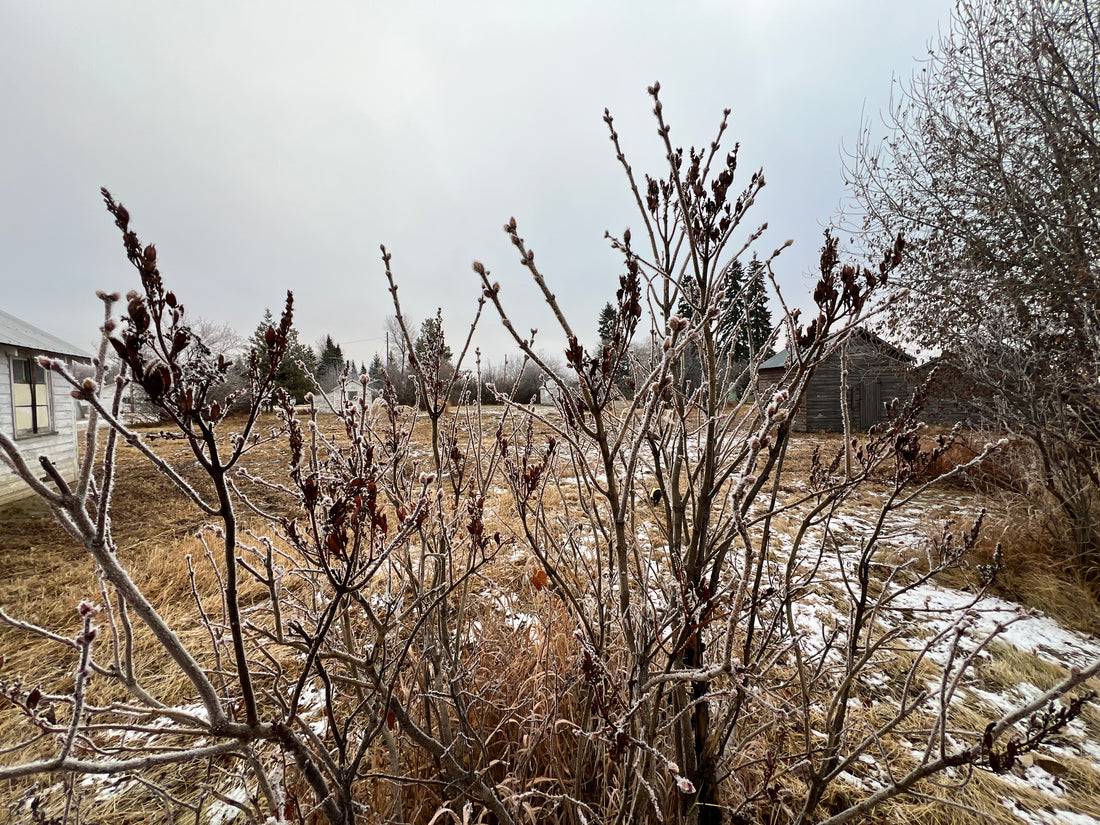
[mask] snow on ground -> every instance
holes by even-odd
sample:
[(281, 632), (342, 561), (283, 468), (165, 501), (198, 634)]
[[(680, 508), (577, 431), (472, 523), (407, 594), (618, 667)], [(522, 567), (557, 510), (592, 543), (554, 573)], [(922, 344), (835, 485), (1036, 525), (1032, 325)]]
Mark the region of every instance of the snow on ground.
[[(966, 616), (967, 634), (958, 644), (962, 656), (974, 650), (981, 640), (995, 633), (999, 642), (1061, 668), (1083, 667), (1100, 658), (1100, 641), (1066, 628), (1051, 618), (1002, 599), (987, 596), (976, 603), (975, 595), (928, 582), (913, 586), (911, 574), (904, 574), (895, 584), (900, 591), (879, 619), (881, 631), (899, 627), (916, 650)], [(1076, 719), (1060, 733), (1056, 744), (1047, 744), (999, 780), (1004, 784), (1003, 805), (1024, 825), (1100, 825), (1100, 816), (1069, 810), (1063, 762), (1070, 759), (1084, 760), (1100, 776), (1100, 743), (1092, 740), (1081, 721)], [(810, 586), (801, 592), (795, 605), (795, 621), (809, 648), (820, 648), (832, 627), (845, 618), (838, 614), (838, 594), (862, 541), (874, 531), (875, 497), (866, 497), (833, 519), (832, 529), (841, 546), (824, 553)], [(875, 560), (887, 565), (909, 557), (927, 543), (929, 518), (956, 518), (966, 510), (964, 502), (940, 492), (890, 517), (889, 530), (884, 533)], [(976, 676), (961, 683), (958, 697), (992, 720), (1042, 695), (1042, 689), (1026, 681), (1003, 689), (981, 684)], [(540, 634), (542, 617), (523, 610), (515, 592), (496, 591), (493, 609), (505, 625), (517, 633)], [(643, 527), (637, 537), (645, 569), (639, 583), (659, 602), (664, 548), (652, 545), (652, 537)], [(868, 793), (880, 788), (875, 758), (865, 754), (859, 776), (847, 772), (844, 780)], [(943, 641), (929, 650), (926, 659), (942, 668), (949, 663), (952, 634), (944, 634)], [(777, 576), (792, 550), (789, 535), (775, 534), (780, 546), (773, 569)], [(576, 536), (576, 552), (587, 561), (598, 551), (586, 537)], [(819, 547), (821, 531), (809, 534), (803, 548)], [(884, 688), (886, 677), (870, 672), (861, 682), (872, 688), (878, 675)], [(615, 579), (607, 581), (608, 596), (618, 590)], [(576, 478), (560, 478), (558, 484), (576, 484)], [(1036, 811), (1036, 794), (1048, 801)], [(923, 756), (914, 744), (914, 759)], [(982, 661), (988, 661), (992, 654), (987, 650)], [(930, 687), (939, 689), (938, 679)]]
[[(902, 626), (915, 649), (949, 629), (964, 615), (968, 631), (958, 644), (962, 656), (974, 651), (981, 640), (995, 633), (997, 641), (1059, 668), (1083, 667), (1100, 659), (1100, 640), (1066, 628), (1038, 611), (1027, 611), (1015, 603), (987, 595), (976, 603), (976, 595), (929, 582), (910, 587), (904, 577), (895, 584), (899, 591), (879, 620), (883, 630)], [(1000, 800), (1014, 816), (1027, 825), (1100, 825), (1100, 816), (1067, 810), (1064, 759), (1085, 759), (1100, 776), (1100, 745), (1090, 737), (1079, 718), (1068, 725), (1057, 737), (1058, 744), (1045, 744), (1008, 774), (998, 777), (1007, 788), (1043, 795), (1050, 802), (1039, 811), (1029, 809), (1008, 793)], [(829, 598), (829, 587), (840, 587), (844, 572), (840, 564), (853, 564), (862, 539), (870, 535), (874, 526), (869, 516), (847, 512), (834, 519), (833, 528), (837, 537), (843, 537), (845, 546), (836, 551), (824, 553), (814, 581), (818, 584), (801, 596), (795, 606), (796, 623), (808, 640), (824, 639), (828, 627), (838, 619), (835, 602)], [(893, 517), (875, 559), (887, 564), (897, 562), (927, 539), (928, 507), (920, 502)], [(1041, 696), (1042, 689), (1025, 681), (1001, 690), (979, 685), (973, 677), (959, 687), (963, 699), (987, 708), (991, 720)], [(930, 649), (927, 658), (942, 668), (950, 662), (950, 633), (941, 642)], [(878, 785), (872, 778), (849, 775), (844, 779), (867, 792)], [(789, 537), (781, 536), (783, 563), (793, 549)], [(803, 547), (815, 547), (821, 531), (808, 537)], [(949, 512), (958, 513), (964, 509), (957, 501)]]

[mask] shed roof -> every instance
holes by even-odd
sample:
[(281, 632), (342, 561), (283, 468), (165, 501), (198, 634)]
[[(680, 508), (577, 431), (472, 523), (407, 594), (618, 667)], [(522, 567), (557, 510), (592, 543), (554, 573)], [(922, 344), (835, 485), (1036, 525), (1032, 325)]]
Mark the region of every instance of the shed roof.
[[(857, 327), (855, 334), (882, 350), (887, 356), (899, 361), (910, 363), (915, 361), (914, 357), (894, 346), (869, 330)], [(758, 370), (781, 369), (786, 368), (788, 359), (787, 350), (782, 350), (759, 365)]]
[(33, 350), (43, 353), (54, 355), (71, 356), (90, 361), (91, 356), (88, 352), (0, 309), (0, 343)]
[(777, 368), (782, 368), (786, 366), (787, 358), (787, 350), (782, 350), (764, 361), (757, 369), (761, 370)]

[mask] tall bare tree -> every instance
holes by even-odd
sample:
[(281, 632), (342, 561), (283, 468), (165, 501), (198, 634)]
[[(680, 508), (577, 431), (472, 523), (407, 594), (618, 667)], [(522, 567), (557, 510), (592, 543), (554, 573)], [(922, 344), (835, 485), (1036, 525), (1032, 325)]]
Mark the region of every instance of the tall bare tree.
[(1066, 517), (1087, 578), (1100, 582), (1100, 476), (1100, 349), (1098, 345), (1100, 286), (1100, 9), (1088, 0), (962, 0), (921, 73), (903, 88), (890, 117), (888, 139), (876, 144), (867, 130), (848, 169), (865, 228), (874, 242), (904, 232), (910, 251), (897, 276), (910, 291), (891, 314), (897, 332), (920, 345), (944, 349), (948, 364), (963, 373), (985, 415), (1034, 444), (1046, 486)]

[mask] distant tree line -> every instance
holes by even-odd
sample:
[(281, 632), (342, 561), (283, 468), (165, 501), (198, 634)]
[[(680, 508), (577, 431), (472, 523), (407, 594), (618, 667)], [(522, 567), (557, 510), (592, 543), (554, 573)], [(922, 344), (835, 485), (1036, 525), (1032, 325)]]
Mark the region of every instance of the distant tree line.
[[(327, 393), (336, 388), (345, 374), (354, 377), (367, 374), (372, 392), (380, 392), (387, 384), (391, 386), (399, 403), (412, 406), (418, 402), (418, 391), (411, 367), (411, 357), (430, 364), (448, 378), (453, 372), (453, 349), (446, 343), (441, 317), (437, 315), (409, 327), (418, 330), (410, 348), (395, 318), (390, 316), (386, 328), (390, 345), (385, 357), (376, 352), (368, 364), (357, 364), (345, 357), (342, 345), (327, 333), (314, 348), (301, 342), (296, 329), (290, 330), (288, 343), (276, 369), (273, 392), (283, 391), (297, 403), (304, 403), (306, 394), (320, 389)], [(499, 403), (501, 396), (526, 404), (537, 394), (542, 378), (542, 372), (518, 358), (506, 356), (499, 364), (487, 363), (481, 369), (480, 397), (483, 404)], [(275, 323), (273, 313), (268, 309), (247, 343), (224, 327), (235, 343), (226, 354), (235, 359), (236, 370), (227, 377), (227, 392), (238, 385), (248, 369), (248, 352), (255, 352), (260, 368), (266, 371), (268, 357), (265, 336)], [(450, 401), (456, 403), (462, 394), (473, 395), (473, 373), (465, 380), (457, 383)]]

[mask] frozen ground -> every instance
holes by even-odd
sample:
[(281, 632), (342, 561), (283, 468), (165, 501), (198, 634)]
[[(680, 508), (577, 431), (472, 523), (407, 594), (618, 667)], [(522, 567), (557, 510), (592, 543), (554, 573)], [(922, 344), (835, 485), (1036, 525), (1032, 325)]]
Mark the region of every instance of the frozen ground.
[[(1067, 628), (1038, 611), (1027, 611), (1016, 604), (988, 595), (975, 604), (975, 594), (927, 582), (898, 593), (879, 619), (883, 629), (898, 628), (914, 649), (922, 649), (928, 639), (942, 636), (944, 641), (929, 648), (926, 657), (941, 669), (951, 662), (949, 646), (954, 634), (945, 632), (965, 616), (966, 633), (960, 640), (954, 661), (975, 650), (981, 641), (995, 633), (997, 642), (979, 655), (987, 663), (1000, 651), (996, 644), (1007, 645), (1067, 674), (1071, 667), (1081, 668), (1100, 660), (1100, 640)], [(1030, 825), (1100, 825), (1100, 800), (1094, 800), (1090, 811), (1068, 810), (1067, 785), (1071, 762), (1074, 770), (1091, 770), (1100, 778), (1100, 744), (1089, 735), (1079, 717), (1048, 743), (1022, 758), (1013, 770), (995, 778), (1004, 785), (1003, 806), (1019, 820)], [(1039, 697), (1044, 691), (1027, 680), (999, 688), (982, 683), (979, 673), (960, 681), (959, 699), (991, 721)], [(889, 563), (921, 542), (926, 531), (928, 503), (912, 507), (891, 520), (891, 528), (877, 557)], [(836, 618), (836, 604), (822, 597), (820, 589), (796, 604), (798, 622), (809, 638), (821, 638), (825, 623)], [(843, 514), (834, 525), (840, 535), (847, 535), (854, 545), (873, 528), (867, 516)], [(848, 564), (845, 551), (825, 555), (819, 578), (840, 586), (841, 564)], [(874, 759), (863, 759), (865, 777), (846, 776), (850, 783), (870, 792), (879, 786)], [(1046, 801), (1036, 805), (1034, 793)], [(938, 679), (927, 687), (937, 689)], [(904, 577), (898, 588), (906, 587)], [(912, 754), (919, 759), (919, 749)]]

